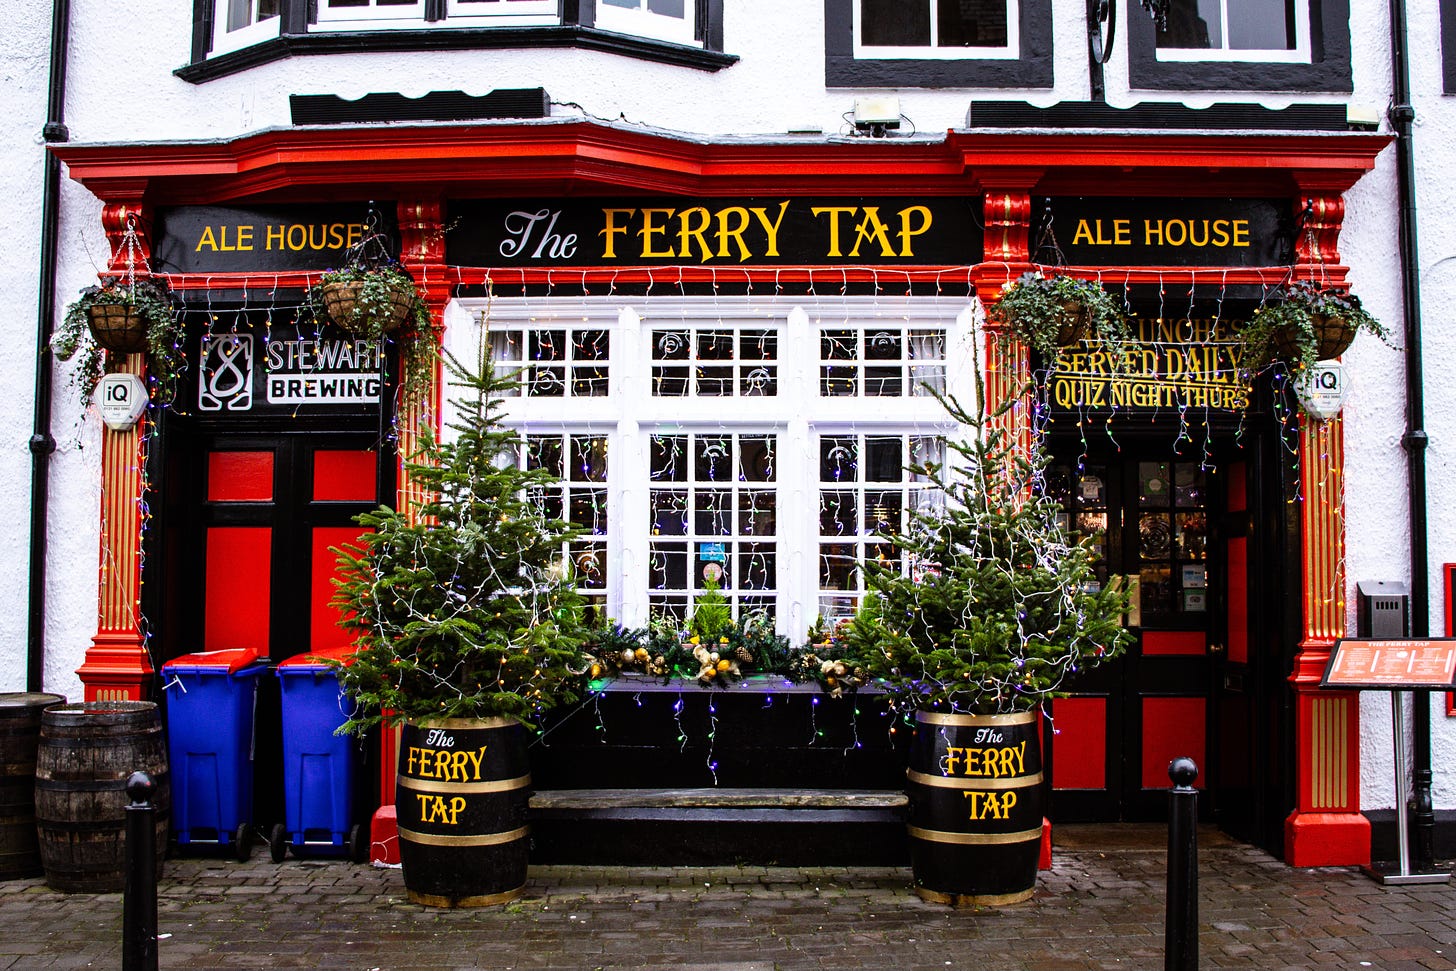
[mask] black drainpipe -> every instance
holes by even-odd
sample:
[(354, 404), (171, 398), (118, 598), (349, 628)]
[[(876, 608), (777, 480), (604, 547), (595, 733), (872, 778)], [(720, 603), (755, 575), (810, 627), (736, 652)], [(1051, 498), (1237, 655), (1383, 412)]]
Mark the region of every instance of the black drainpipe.
[[(1401, 443), (1407, 453), (1410, 527), (1411, 635), (1418, 638), (1429, 636), (1429, 601), (1427, 501), (1425, 454), (1429, 439), (1424, 426), (1423, 369), (1418, 247), (1412, 133), (1415, 113), (1410, 101), (1405, 0), (1391, 0), (1393, 96), (1389, 117), (1396, 134), (1402, 296), (1405, 321), (1407, 428)], [(1434, 862), (1434, 812), (1432, 794), (1430, 692), (1413, 692), (1412, 748), (1413, 802), (1412, 862), (1426, 868)]]
[[(55, 321), (55, 292), (59, 222), (60, 160), (47, 149), (44, 156), (42, 220), (40, 250), (35, 391), (33, 433), (29, 441), (32, 463), (28, 640), (27, 647), (27, 691), (43, 691), (48, 501), (50, 458), (57, 445), (51, 433), (52, 357), (50, 343)], [(69, 0), (53, 0), (53, 11), (47, 117), (42, 133), (46, 144), (68, 141), (69, 134), (63, 122), (69, 24)]]

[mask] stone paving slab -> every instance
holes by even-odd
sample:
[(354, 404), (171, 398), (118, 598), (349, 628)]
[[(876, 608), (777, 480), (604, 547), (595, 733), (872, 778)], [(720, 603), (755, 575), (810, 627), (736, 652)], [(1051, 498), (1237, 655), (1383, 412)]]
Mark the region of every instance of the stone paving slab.
[[(399, 871), (328, 860), (288, 860), (276, 866), (262, 853), (246, 864), (215, 858), (169, 859), (158, 896), (161, 969), (318, 969), (322, 971), (382, 971), (668, 969), (675, 971), (808, 971), (867, 968), (915, 971), (1150, 969), (1162, 968), (1166, 855), (1161, 849), (1063, 848), (1029, 902), (1007, 908), (957, 911), (922, 901), (913, 893), (907, 869), (730, 867), (684, 869), (565, 866), (534, 867), (525, 897), (492, 909), (446, 911), (408, 904)], [(1293, 869), (1252, 847), (1224, 843), (1200, 849), (1200, 965), (1204, 968), (1456, 971), (1456, 887), (1449, 885), (1381, 886), (1352, 868)], [(35, 879), (0, 882), (0, 971), (120, 967), (121, 894), (63, 895)]]

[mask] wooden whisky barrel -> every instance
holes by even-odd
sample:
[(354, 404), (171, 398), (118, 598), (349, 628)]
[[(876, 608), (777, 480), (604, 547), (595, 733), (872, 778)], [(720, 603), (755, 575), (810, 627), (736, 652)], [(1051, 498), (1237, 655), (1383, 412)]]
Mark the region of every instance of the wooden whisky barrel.
[(64, 696), (37, 692), (0, 693), (0, 880), (36, 876), (42, 873), (36, 829), (34, 806), (35, 765), (39, 739), (41, 713), (47, 707), (65, 702)]
[(65, 892), (120, 892), (125, 885), (125, 810), (131, 801), (124, 787), (132, 772), (148, 772), (155, 786), (151, 799), (156, 811), (156, 869), (159, 876), (167, 844), (170, 797), (167, 751), (157, 704), (150, 702), (109, 701), (54, 705), (42, 713), (35, 782), (35, 808), (41, 859), (49, 887)]
[(522, 894), (526, 880), (528, 848), (527, 803), (531, 787), (524, 726), (513, 718), (441, 719), (411, 721), (403, 727), (400, 738), (396, 801), (400, 855), (407, 895), (415, 903), (440, 907), (476, 907), (506, 902)]
[(973, 715), (918, 712), (907, 772), (908, 828), (916, 892), (924, 899), (959, 906), (1006, 905), (1030, 898), (1036, 879), (1044, 814), (1044, 794), (1040, 740), (1040, 712), (1036, 710), (1002, 715)]

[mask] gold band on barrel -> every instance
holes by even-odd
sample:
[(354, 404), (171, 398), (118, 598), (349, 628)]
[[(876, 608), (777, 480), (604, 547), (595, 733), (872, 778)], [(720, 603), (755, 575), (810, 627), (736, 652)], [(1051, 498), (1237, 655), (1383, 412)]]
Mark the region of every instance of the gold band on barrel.
[(514, 830), (498, 833), (453, 836), (421, 833), (399, 826), (398, 832), (400, 839), (422, 845), (445, 846), (483, 846), (504, 844), (525, 838), (529, 832), (529, 827), (523, 826)]
[(525, 888), (524, 884), (514, 889), (493, 894), (454, 898), (450, 897), (421, 893), (407, 889), (407, 896), (410, 902), (422, 905), (443, 908), (484, 907), (507, 902), (521, 895)]
[(1030, 724), (1036, 721), (1037, 711), (1028, 711), (1003, 714), (984, 715), (930, 712), (922, 711), (916, 713), (916, 719), (922, 723), (949, 726), (974, 726)]
[(966, 833), (924, 829), (913, 825), (906, 828), (910, 836), (930, 842), (969, 845), (996, 845), (1040, 841), (1043, 831), (1041, 826), (1030, 830), (1006, 833)]
[(987, 779), (979, 777), (948, 777), (931, 775), (907, 768), (907, 779), (911, 782), (929, 786), (970, 790), (1001, 790), (1016, 789), (1040, 784), (1043, 779), (1043, 773), (1039, 771), (1031, 775), (1017, 776), (1000, 779)]
[(1005, 894), (948, 894), (917, 887), (915, 891), (919, 897), (928, 902), (953, 906), (957, 908), (991, 906), (1004, 906), (1022, 902), (1031, 898), (1033, 889)]
[(397, 780), (398, 787), (421, 792), (473, 794), (509, 791), (530, 786), (532, 777), (528, 774), (517, 778), (476, 782), (443, 782), (422, 780), (417, 777), (400, 775)]

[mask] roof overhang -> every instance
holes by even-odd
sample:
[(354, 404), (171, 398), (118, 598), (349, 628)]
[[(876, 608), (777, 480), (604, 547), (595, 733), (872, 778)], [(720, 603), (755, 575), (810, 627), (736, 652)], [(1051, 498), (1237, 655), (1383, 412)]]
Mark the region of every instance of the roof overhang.
[(72, 177), (104, 201), (144, 201), (150, 205), (267, 203), (309, 200), (636, 195), (698, 196), (895, 194), (966, 195), (992, 190), (1019, 190), (1038, 195), (1291, 196), (1306, 192), (1342, 193), (1372, 168), (1391, 136), (1365, 133), (1171, 131), (952, 131), (940, 136), (903, 139), (808, 136), (708, 138), (577, 119), (548, 119), (529, 122), (317, 126), (271, 129), (224, 140), (52, 145)]

